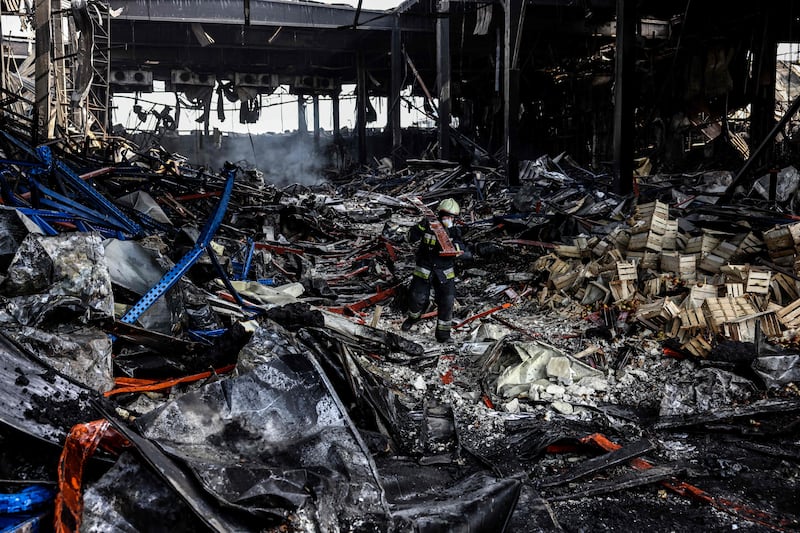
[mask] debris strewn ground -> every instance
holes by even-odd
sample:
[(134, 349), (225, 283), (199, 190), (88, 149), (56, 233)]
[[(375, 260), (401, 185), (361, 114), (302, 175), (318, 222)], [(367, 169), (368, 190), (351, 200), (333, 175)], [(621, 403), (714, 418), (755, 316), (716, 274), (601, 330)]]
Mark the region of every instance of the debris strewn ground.
[[(762, 181), (738, 191), (736, 205), (716, 205), (733, 176), (716, 171), (690, 176), (655, 175), (640, 179), (638, 197), (613, 195), (606, 176), (592, 174), (564, 156), (522, 163), (522, 186), (510, 190), (498, 169), (416, 159), (401, 171), (384, 164), (316, 186), (272, 186), (257, 169), (234, 165), (212, 171), (168, 155), (127, 157), (112, 168), (29, 145), (3, 133), (0, 313), (7, 408), (1, 418), (7, 492), (16, 493), (22, 482), (48, 488), (47, 497), (23, 510), (44, 517), (54, 512), (57, 522), (97, 530), (140, 530), (157, 521), (167, 530), (425, 531), (466, 529), (472, 531), (635, 530), (798, 530), (800, 327), (800, 223), (787, 213), (798, 189), (795, 169), (781, 170), (791, 188), (771, 206)], [(408, 333), (400, 332), (414, 252), (404, 233), (421, 218), (414, 197), (429, 205), (452, 196), (462, 205), (461, 226), (474, 258), (459, 263), (453, 342), (434, 342), (435, 308)], [(31, 457), (34, 444), (48, 451)]]

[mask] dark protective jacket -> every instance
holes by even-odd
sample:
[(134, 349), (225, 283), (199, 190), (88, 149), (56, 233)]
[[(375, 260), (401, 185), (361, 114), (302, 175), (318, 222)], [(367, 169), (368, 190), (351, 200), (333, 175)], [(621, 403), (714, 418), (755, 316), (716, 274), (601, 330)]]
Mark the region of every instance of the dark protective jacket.
[[(412, 243), (419, 241), (419, 245), (416, 252), (416, 264), (431, 270), (443, 270), (453, 268), (455, 261), (455, 257), (451, 256), (443, 256), (439, 255), (442, 249), (427, 219), (423, 219), (418, 223), (410, 228), (407, 235), (408, 241)], [(445, 228), (455, 248), (465, 252), (459, 257), (462, 259), (469, 259), (470, 252), (462, 239), (460, 227), (454, 226), (450, 228)]]

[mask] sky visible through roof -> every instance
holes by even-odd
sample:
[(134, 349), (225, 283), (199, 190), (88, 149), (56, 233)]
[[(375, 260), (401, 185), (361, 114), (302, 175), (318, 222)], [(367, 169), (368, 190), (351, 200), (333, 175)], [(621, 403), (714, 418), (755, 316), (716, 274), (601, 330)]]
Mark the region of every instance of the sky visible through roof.
[[(298, 130), (297, 96), (288, 93), (288, 87), (281, 86), (272, 95), (262, 95), (260, 115), (256, 123), (248, 124), (239, 124), (239, 112), (240, 102), (224, 102), (225, 120), (217, 120), (216, 94), (211, 106), (210, 128), (225, 133), (245, 133), (256, 134), (289, 132)], [(153, 128), (157, 120), (151, 111), (159, 112), (166, 106), (176, 107), (176, 97), (174, 93), (155, 92), (142, 94), (128, 93), (116, 95), (113, 102), (113, 124), (119, 124), (130, 130), (148, 130)], [(344, 85), (340, 97), (340, 128), (355, 129), (355, 87)], [(430, 125), (430, 121), (422, 111), (422, 102), (417, 98), (407, 98), (412, 105), (404, 104), (401, 108), (401, 126)], [(179, 132), (203, 131), (204, 125), (195, 121), (202, 115), (200, 111), (188, 110), (182, 105), (182, 112), (178, 128)], [(319, 98), (320, 127), (325, 131), (332, 132), (333, 110), (330, 98)], [(371, 102), (377, 113), (377, 120), (367, 126), (380, 128), (386, 125), (387, 103), (385, 98), (372, 98)], [(386, 10), (395, 8), (403, 2), (397, 0), (362, 0), (362, 9), (373, 10)], [(313, 127), (313, 109), (311, 98), (307, 97), (306, 121), (309, 132)], [(355, 8), (358, 4), (358, 0), (322, 0), (322, 3), (350, 5)], [(145, 114), (133, 112), (136, 104), (148, 117), (143, 121), (139, 118)]]

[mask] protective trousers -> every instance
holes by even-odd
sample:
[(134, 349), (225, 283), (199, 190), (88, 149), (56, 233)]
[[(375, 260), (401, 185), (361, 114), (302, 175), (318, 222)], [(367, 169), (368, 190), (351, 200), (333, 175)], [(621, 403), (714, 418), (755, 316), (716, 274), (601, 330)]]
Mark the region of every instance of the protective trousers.
[(437, 315), (436, 338), (439, 341), (449, 340), (452, 326), (452, 316), (455, 294), (455, 276), (453, 268), (429, 270), (418, 266), (412, 278), (409, 289), (408, 317), (413, 320), (418, 320), (425, 309), (429, 298), (431, 288), (433, 288), (435, 301), (438, 309)]

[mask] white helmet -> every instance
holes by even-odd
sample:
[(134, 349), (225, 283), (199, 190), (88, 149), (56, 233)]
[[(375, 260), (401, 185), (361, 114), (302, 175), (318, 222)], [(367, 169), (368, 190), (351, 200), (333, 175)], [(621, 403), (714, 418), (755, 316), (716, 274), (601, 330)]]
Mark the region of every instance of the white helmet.
[(452, 198), (446, 198), (440, 202), (437, 208), (437, 212), (441, 215), (442, 213), (449, 214), (456, 217), (460, 214), (460, 207), (458, 203)]

